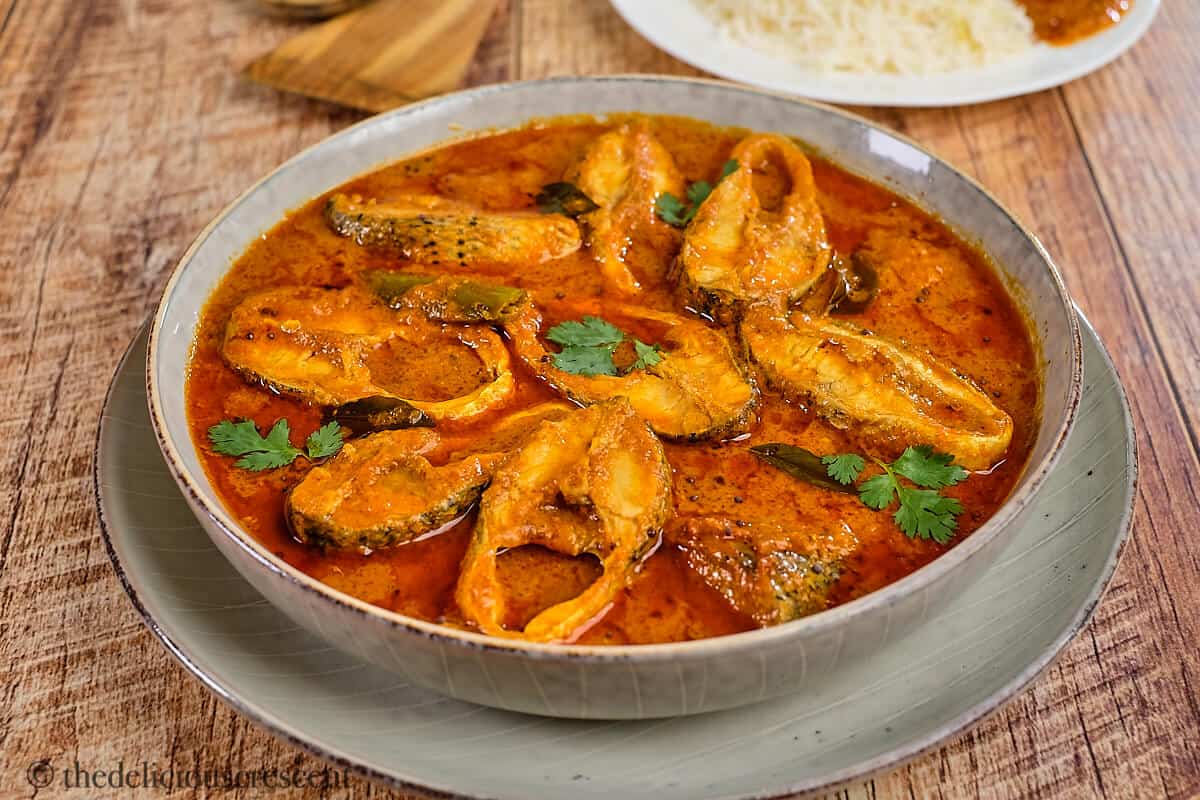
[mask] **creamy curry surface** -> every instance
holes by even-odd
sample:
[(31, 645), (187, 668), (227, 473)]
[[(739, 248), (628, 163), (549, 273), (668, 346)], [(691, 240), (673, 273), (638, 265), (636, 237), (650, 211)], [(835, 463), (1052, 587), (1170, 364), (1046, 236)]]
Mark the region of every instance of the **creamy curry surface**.
[[(1026, 320), (985, 258), (937, 220), (888, 191), (811, 155), (812, 201), (799, 202), (805, 166), (772, 139), (742, 147), (744, 173), (721, 174), (747, 133), (676, 118), (562, 119), (448, 145), (358, 178), (294, 211), (239, 257), (203, 311), (186, 388), (191, 431), (209, 476), (234, 518), (277, 556), (331, 586), (384, 608), (448, 625), (519, 635), (528, 622), (552, 639), (607, 644), (667, 642), (723, 635), (819, 611), (881, 588), (929, 562), (982, 525), (1006, 499), (1025, 464), (1038, 424), (1040, 366)], [(512, 381), (502, 403), (472, 416), (358, 439), (322, 466), (324, 486), (294, 491), (315, 466), (303, 457), (279, 469), (250, 472), (212, 449), (205, 433), (222, 420), (252, 419), (263, 433), (284, 417), (296, 446), (321, 425), (331, 406), (249, 374), (222, 348), (264, 344), (253, 332), (233, 333), (235, 309), (272, 288), (309, 286), (318, 298), (369, 297), (362, 276), (380, 271), (461, 277), (524, 290), (532, 322), (467, 325), (421, 319), (422, 336), (455, 338), (456, 349), (421, 338), (387, 337), (368, 346), (361, 367), (373, 390), (434, 405), (490, 385), (489, 365), (469, 356), (491, 346), (508, 351)], [(944, 442), (919, 440), (881, 424), (868, 406), (879, 390), (852, 396), (825, 385), (807, 386), (802, 345), (771, 354), (750, 353), (754, 314), (763, 315), (763, 350), (804, 334), (818, 347), (893, 342), (985, 398), (1011, 423), (1006, 448), (973, 465), (968, 479), (941, 492), (962, 502), (951, 544), (906, 536), (889, 510), (872, 510), (857, 497), (802, 481), (751, 453), (750, 446), (783, 442), (821, 454), (860, 453), (869, 457), (863, 478), (881, 472), (869, 459), (893, 460), (906, 445), (926, 444), (954, 453)], [(647, 424), (624, 403), (597, 397), (596, 380), (552, 371), (557, 346), (544, 338), (553, 325), (587, 315), (609, 320), (631, 336), (612, 352), (623, 382), (642, 379), (630, 341), (661, 343), (667, 361), (686, 365), (686, 347), (730, 354), (731, 365), (708, 365), (733, 383), (726, 422), (673, 429), (670, 418)], [(456, 465), (464, 513), (424, 533), (411, 529), (381, 547), (322, 539), (320, 512), (302, 543), (284, 514), (287, 502), (318, 507), (324, 496), (374, 436), (383, 456), (399, 447), (423, 453), (404, 500), (452, 479), (427, 470)], [(604, 181), (636, 185), (641, 146), (673, 161), (684, 184), (702, 180), (717, 185), (685, 229), (668, 225), (652, 205), (620, 208), (607, 216), (557, 217), (567, 238), (532, 216), (541, 187), (569, 178), (604, 195)], [(499, 262), (470, 249), (477, 239), (430, 239), (440, 258), (334, 231), (401, 199), (422, 197), (435, 226), (465, 209), (486, 228), (496, 213), (523, 232), (484, 245), (514, 250)], [(727, 293), (701, 273), (728, 238), (721, 203), (754, 202), (770, 229), (749, 256), (749, 226), (729, 257), (769, 262), (779, 236), (791, 237), (783, 269), (803, 269), (768, 313), (759, 311), (753, 275)], [(844, 336), (823, 331), (824, 309), (811, 310), (796, 281), (818, 284), (833, 256), (870, 262), (878, 290), (861, 309), (828, 315)], [(497, 546), (475, 544), (470, 588), (458, 586), (472, 538), (480, 535), (479, 486), (497, 474), (483, 498)], [(599, 136), (621, 130), (638, 133), (620, 141), (613, 171), (588, 176), (587, 160), (600, 158)], [(628, 472), (643, 487), (663, 483), (656, 497), (613, 498), (599, 494), (640, 491), (621, 484)], [(889, 362), (867, 378), (893, 390), (909, 374)], [(372, 306), (372, 332), (414, 313)], [(605, 572), (618, 584), (594, 590), (585, 620), (569, 603), (605, 579)], [(920, 400), (969, 416), (945, 387)], [(550, 491), (528, 508), (521, 506), (522, 481)], [(565, 545), (537, 527), (544, 512), (548, 527), (569, 528)], [(586, 457), (593, 466), (584, 478), (568, 479)], [(394, 219), (386, 231), (391, 240), (408, 234)], [(537, 427), (546, 407), (559, 422)], [(815, 360), (809, 373), (825, 375), (826, 362)], [(289, 321), (267, 335), (288, 337)]]

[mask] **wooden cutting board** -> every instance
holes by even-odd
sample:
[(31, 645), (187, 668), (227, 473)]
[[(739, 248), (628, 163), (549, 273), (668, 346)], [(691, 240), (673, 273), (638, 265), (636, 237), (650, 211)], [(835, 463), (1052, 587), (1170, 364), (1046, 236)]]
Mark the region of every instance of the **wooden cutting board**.
[(496, 0), (377, 0), (367, 6), (342, 15), (307, 30), (247, 66), (242, 73), (263, 84), (374, 112), (384, 111), (416, 100), (459, 88), (495, 8)]
[(369, 0), (258, 0), (259, 6), (266, 12), (276, 16), (295, 19), (325, 19), (350, 10), (367, 2)]

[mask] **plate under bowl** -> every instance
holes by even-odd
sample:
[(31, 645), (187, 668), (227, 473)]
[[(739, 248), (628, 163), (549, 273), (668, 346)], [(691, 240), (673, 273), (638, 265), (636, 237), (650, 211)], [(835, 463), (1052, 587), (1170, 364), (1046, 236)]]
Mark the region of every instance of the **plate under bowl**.
[(892, 767), (964, 729), (1019, 691), (1040, 673), (1084, 624), (1110, 578), (1129, 529), (1136, 479), (1135, 449), (1128, 408), (1112, 365), (1090, 329), (1085, 329), (1085, 387), (1079, 420), (1058, 467), (1034, 503), (1029, 525), (1019, 531), (992, 566), (961, 595), (904, 639), (888, 643), (874, 657), (822, 676), (810, 691), (731, 711), (655, 722), (587, 722), (531, 717), (472, 705), (437, 695), (338, 650), (294, 624), (240, 577), (195, 520), (157, 450), (144, 402), (144, 334), (135, 341), (111, 385), (100, 426), (95, 474), (102, 531), (117, 574), (144, 621), (182, 665), (229, 704), (276, 734), (328, 759), (420, 795), (559, 800), (613, 797), (677, 800), (767, 798), (820, 789)]

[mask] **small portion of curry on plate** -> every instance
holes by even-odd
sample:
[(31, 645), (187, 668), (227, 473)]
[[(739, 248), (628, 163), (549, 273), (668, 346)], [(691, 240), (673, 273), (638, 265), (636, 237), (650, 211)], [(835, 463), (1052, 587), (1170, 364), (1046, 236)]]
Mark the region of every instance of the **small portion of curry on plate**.
[(338, 590), (401, 614), (506, 638), (600, 644), (656, 643), (704, 638), (788, 622), (860, 597), (911, 573), (978, 529), (1004, 502), (1025, 466), (1039, 422), (1041, 364), (1028, 321), (988, 258), (918, 207), (820, 157), (790, 138), (669, 117), (616, 115), (604, 120), (571, 116), (454, 142), (355, 179), (297, 210), (249, 246), (209, 299), (199, 323), (186, 389), (190, 428), (210, 479), (235, 519), (275, 555)]

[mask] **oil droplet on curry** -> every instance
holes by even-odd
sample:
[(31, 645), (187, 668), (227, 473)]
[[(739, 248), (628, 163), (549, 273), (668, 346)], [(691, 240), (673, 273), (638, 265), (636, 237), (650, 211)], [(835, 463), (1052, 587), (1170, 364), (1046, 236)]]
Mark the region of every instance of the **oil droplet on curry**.
[[(1038, 422), (1041, 367), (1027, 321), (986, 258), (930, 215), (888, 191), (804, 150), (790, 139), (662, 116), (543, 120), (518, 130), (452, 143), (355, 179), (292, 213), (248, 248), (211, 296), (200, 321), (186, 389), (191, 430), (208, 475), (236, 520), (275, 555), (335, 589), (405, 615), (504, 637), (603, 644), (657, 643), (711, 637), (786, 622), (860, 597), (913, 572), (971, 534), (1001, 506), (1026, 464)], [(859, 486), (910, 447), (929, 446), (969, 470), (967, 479), (929, 494), (958, 501), (955, 533), (947, 544), (902, 531), (893, 507), (875, 511), (848, 484), (800, 477), (750, 450), (768, 443), (864, 458)], [(264, 433), (286, 418), (294, 448), (329, 420), (339, 423), (345, 441), (337, 455), (252, 472), (214, 449), (206, 433), (222, 420), (249, 419)]]

